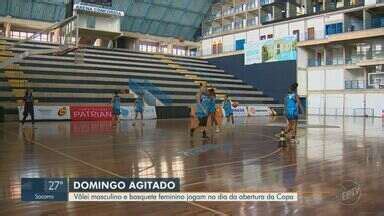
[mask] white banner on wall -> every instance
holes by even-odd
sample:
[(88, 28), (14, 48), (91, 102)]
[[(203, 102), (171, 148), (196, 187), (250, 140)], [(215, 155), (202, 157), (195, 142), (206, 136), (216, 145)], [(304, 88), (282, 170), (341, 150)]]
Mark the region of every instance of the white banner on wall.
[(251, 116), (268, 116), (272, 115), (272, 112), (270, 108), (266, 106), (248, 106), (248, 115)]
[[(134, 106), (121, 106), (121, 112), (120, 119), (125, 120), (131, 120), (135, 118), (135, 110)], [(146, 119), (156, 119), (157, 117), (156, 112), (156, 108), (153, 106), (145, 106), (143, 109), (143, 118)], [(137, 117), (140, 118), (140, 115)]]
[(296, 52), (296, 36), (284, 36), (286, 37), (262, 40), (251, 42), (246, 43), (244, 47), (244, 53), (245, 53), (244, 57), (245, 61), (244, 64), (247, 65), (258, 63), (271, 62), (277, 61), (296, 60), (297, 53)]
[(254, 64), (260, 62), (260, 43), (257, 41), (254, 42), (247, 42), (244, 46), (244, 63), (245, 65), (249, 65)]
[(235, 108), (236, 107), (232, 107), (233, 111), (233, 115), (236, 116), (248, 116), (248, 114), (247, 107), (245, 106), (238, 106)]
[[(69, 106), (34, 106), (34, 116), (35, 120), (70, 120), (70, 110)], [(18, 108), (19, 112), (19, 120), (23, 119), (24, 108), (23, 106), (19, 106)], [(28, 116), (27, 120), (31, 120), (31, 116)]]

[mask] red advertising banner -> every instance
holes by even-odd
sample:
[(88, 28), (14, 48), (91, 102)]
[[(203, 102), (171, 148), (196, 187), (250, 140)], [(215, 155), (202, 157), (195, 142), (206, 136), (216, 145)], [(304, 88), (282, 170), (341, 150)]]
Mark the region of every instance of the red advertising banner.
[(71, 120), (74, 121), (88, 121), (107, 120), (112, 120), (112, 107), (110, 106), (70, 106), (70, 110)]

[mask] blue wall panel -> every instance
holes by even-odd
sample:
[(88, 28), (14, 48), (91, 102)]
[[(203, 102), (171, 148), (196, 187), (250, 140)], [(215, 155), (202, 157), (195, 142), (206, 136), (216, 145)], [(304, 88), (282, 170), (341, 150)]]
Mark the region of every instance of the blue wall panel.
[(258, 89), (263, 91), (267, 95), (273, 97), (277, 102), (283, 103), (283, 99), (287, 92), (289, 87), (292, 83), (296, 82), (296, 61), (283, 61), (267, 63), (256, 64), (250, 65), (244, 65), (244, 54), (229, 56), (207, 59), (210, 63), (214, 64), (219, 68), (224, 69), (226, 72), (234, 75), (238, 78), (253, 86)]

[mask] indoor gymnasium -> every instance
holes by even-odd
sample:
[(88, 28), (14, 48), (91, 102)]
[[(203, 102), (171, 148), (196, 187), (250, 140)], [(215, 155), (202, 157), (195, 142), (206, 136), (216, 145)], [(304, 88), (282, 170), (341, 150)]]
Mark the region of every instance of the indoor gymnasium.
[(342, 215), (375, 216), (384, 215), (384, 168), (384, 0), (0, 0), (0, 215), (211, 215)]

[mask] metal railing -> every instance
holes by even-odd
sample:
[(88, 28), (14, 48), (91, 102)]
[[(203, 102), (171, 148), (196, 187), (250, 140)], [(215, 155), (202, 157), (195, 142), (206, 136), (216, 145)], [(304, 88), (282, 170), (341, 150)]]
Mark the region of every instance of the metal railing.
[[(325, 39), (330, 37), (334, 35), (352, 32), (356, 32), (361, 31), (378, 28), (383, 28), (380, 26), (373, 26), (367, 27), (364, 29), (360, 26), (356, 26), (356, 28), (351, 29), (349, 25), (348, 28), (345, 28), (340, 32), (335, 33), (331, 34), (325, 34), (325, 30), (315, 30), (311, 32), (307, 31), (303, 32), (305, 33), (300, 33), (300, 39), (301, 37), (304, 41), (308, 40), (312, 40)], [(268, 20), (267, 21), (263, 20), (261, 21), (263, 22), (267, 22)], [(263, 18), (262, 16), (261, 18)]]
[(263, 6), (274, 3), (276, 1), (274, 0), (260, 0), (260, 5)]
[(314, 59), (308, 59), (308, 66), (310, 67), (321, 66), (322, 65), (322, 61), (321, 61)]
[(273, 17), (268, 15), (263, 15), (265, 16), (261, 16), (260, 19), (261, 23), (268, 22), (269, 22), (273, 20)]
[(247, 9), (249, 10), (255, 8), (259, 7), (258, 6), (258, 2), (256, 1), (251, 1), (247, 3)]
[(231, 31), (233, 29), (232, 24), (231, 22), (231, 24), (227, 24), (223, 26), (223, 32)]
[(75, 15), (64, 20), (58, 23), (56, 23), (46, 28), (23, 39), (11, 44), (7, 44), (6, 50), (10, 50), (10, 49), (31, 41), (38, 37), (42, 34), (46, 34), (54, 30), (59, 30), (60, 34), (59, 37), (59, 41), (55, 42), (60, 45), (56, 48), (39, 49), (37, 50), (30, 49), (32, 50), (27, 50), (22, 53), (16, 55), (0, 63), (0, 69), (6, 68), (8, 66), (16, 63), (26, 58), (34, 55), (55, 54), (62, 55), (68, 52), (73, 51), (79, 48), (78, 29), (78, 17), (79, 16)]
[(366, 81), (364, 80), (345, 80), (345, 89), (366, 89)]
[(360, 108), (346, 107), (342, 108), (340, 107), (336, 108), (328, 107), (308, 107), (307, 110), (308, 115), (329, 116), (343, 116), (364, 117), (371, 117), (375, 116), (375, 110), (372, 108)]
[(247, 8), (247, 4), (242, 4), (235, 6), (234, 11), (234, 13), (239, 13), (245, 11)]
[(255, 18), (250, 18), (252, 19), (247, 19), (246, 24), (247, 22), (247, 26), (253, 26), (257, 25), (257, 19)]
[(242, 21), (240, 22), (235, 22), (234, 29), (241, 29), (245, 26), (244, 25)]
[(346, 57), (345, 62), (345, 64), (355, 64), (359, 61), (358, 60), (356, 56), (348, 56), (350, 57)]
[[(346, 57), (345, 60), (338, 58), (326, 59), (325, 65), (336, 65), (351, 64), (355, 64), (365, 60), (379, 60), (384, 59), (384, 50), (375, 50), (373, 51), (361, 52)], [(319, 61), (315, 59), (308, 59), (308, 66), (310, 67), (323, 66), (322, 62)]]
[(172, 104), (172, 100), (168, 95), (163, 92), (157, 87), (147, 80), (130, 79), (128, 85), (130, 89), (134, 92), (139, 95), (143, 95), (145, 100), (149, 106), (156, 106), (156, 99), (160, 101), (162, 104), (166, 105), (170, 105)]
[(326, 61), (326, 65), (341, 65), (345, 64), (345, 61), (341, 58), (328, 58)]
[(356, 53), (355, 55), (351, 55), (350, 59), (352, 59), (356, 62), (355, 63), (365, 60), (371, 60), (380, 59), (384, 59), (384, 50), (368, 50), (370, 51), (360, 52)]
[(361, 6), (364, 5), (364, 0), (348, 0), (350, 1), (345, 1), (344, 5), (347, 7), (357, 6)]

